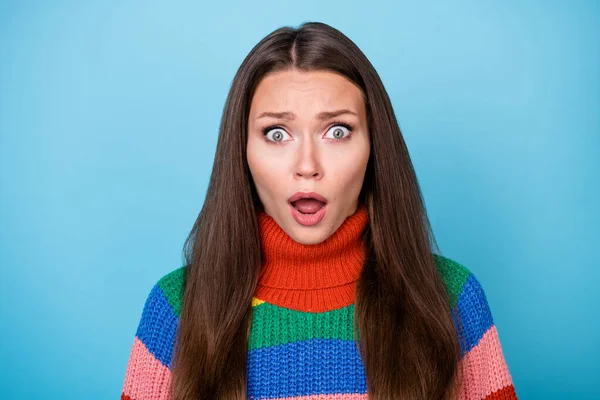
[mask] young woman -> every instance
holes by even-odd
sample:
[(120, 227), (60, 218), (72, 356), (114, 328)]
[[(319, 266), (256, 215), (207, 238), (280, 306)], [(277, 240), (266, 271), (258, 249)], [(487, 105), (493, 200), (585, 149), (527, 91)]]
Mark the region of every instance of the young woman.
[(130, 355), (121, 399), (295, 399), (517, 399), (483, 288), (465, 266), (440, 255), (429, 224), (415, 173), (388, 95), (376, 71), (358, 47), (339, 31), (323, 23), (304, 23), (297, 29), (285, 27), (272, 32), (251, 50), (236, 74), (224, 108), (212, 174), (204, 204), (184, 247), (185, 265), (162, 277), (148, 295)]

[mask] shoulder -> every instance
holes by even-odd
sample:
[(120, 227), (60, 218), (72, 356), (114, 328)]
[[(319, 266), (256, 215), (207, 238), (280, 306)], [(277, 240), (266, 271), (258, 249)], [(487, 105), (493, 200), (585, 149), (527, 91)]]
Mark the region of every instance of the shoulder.
[(470, 277), (474, 277), (471, 271), (465, 266), (450, 258), (438, 254), (434, 254), (434, 260), (435, 258), (437, 268), (441, 275), (450, 298), (451, 307), (455, 306), (468, 281), (469, 281)]
[(185, 266), (175, 269), (161, 277), (156, 284), (155, 287), (161, 291), (163, 296), (164, 296), (173, 312), (178, 316), (180, 315), (183, 295), (185, 272)]
[(485, 292), (481, 284), (472, 271), (463, 265), (452, 259), (439, 255), (434, 255), (438, 269), (442, 276), (450, 297), (451, 307), (454, 315), (456, 319), (460, 320), (460, 330), (466, 341), (463, 351), (467, 351), (478, 343), (484, 335), (487, 332), (494, 326), (494, 322)]
[(181, 311), (181, 306), (183, 294), (184, 284), (185, 267), (179, 267), (162, 276), (153, 286), (146, 300), (145, 309), (152, 311), (154, 310), (159, 311), (168, 309), (178, 317)]
[(184, 282), (185, 267), (179, 267), (161, 277), (152, 288), (145, 302), (140, 322), (137, 329), (136, 334), (137, 338), (142, 342), (150, 353), (164, 365), (171, 368), (171, 356), (180, 314)]

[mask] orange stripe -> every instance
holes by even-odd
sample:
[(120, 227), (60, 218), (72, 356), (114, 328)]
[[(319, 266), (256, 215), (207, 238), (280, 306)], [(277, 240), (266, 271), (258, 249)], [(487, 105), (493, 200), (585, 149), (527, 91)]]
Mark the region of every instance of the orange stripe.
[(124, 385), (122, 392), (122, 399), (143, 399), (150, 398), (154, 400), (166, 400), (170, 398), (169, 394), (171, 378), (171, 371), (153, 356), (139, 338), (135, 337), (127, 367)]

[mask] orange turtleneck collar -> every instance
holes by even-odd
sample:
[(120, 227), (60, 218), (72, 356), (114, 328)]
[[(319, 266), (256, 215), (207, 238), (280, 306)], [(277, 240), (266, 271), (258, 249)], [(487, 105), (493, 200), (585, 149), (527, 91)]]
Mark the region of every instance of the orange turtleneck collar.
[(260, 234), (262, 257), (262, 266), (255, 297), (278, 306), (301, 311), (322, 312), (337, 309), (352, 304), (355, 299), (355, 286), (366, 256), (367, 248), (363, 238), (368, 221), (367, 207), (360, 202), (357, 210), (354, 214), (346, 218), (342, 224), (331, 236), (321, 243), (310, 245), (302, 244), (295, 241), (278, 225), (272, 217), (262, 211), (257, 214)]

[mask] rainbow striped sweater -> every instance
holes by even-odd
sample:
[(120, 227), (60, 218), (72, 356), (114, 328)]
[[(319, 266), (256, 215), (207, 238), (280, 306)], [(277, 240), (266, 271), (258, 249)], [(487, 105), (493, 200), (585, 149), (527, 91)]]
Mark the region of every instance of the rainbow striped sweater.
[[(355, 274), (346, 277), (346, 289), (341, 284), (341, 269), (336, 270), (332, 261), (327, 268), (317, 269), (328, 271), (328, 275), (314, 275), (322, 287), (315, 291), (303, 290), (284, 291), (276, 287), (274, 277), (284, 277), (287, 284), (294, 281), (288, 269), (285, 276), (278, 274), (282, 269), (266, 267), (272, 274), (263, 278), (258, 290), (252, 302), (252, 321), (247, 354), (247, 395), (249, 399), (324, 400), (367, 400), (367, 388), (364, 367), (355, 345), (353, 333)], [(466, 373), (460, 391), (459, 399), (516, 399), (516, 393), (484, 291), (475, 276), (465, 267), (446, 257), (435, 255), (436, 263), (446, 285), (455, 319), (459, 315), (463, 324), (465, 344), (461, 344), (463, 357), (460, 362)], [(130, 354), (121, 396), (121, 400), (156, 400), (169, 399), (173, 347), (181, 308), (184, 282), (184, 266), (162, 277), (152, 289), (146, 301)], [(347, 232), (337, 244), (345, 248), (344, 255), (353, 258), (348, 244), (353, 235)], [(263, 251), (282, 251), (296, 244), (271, 241), (275, 247)], [(298, 282), (314, 287), (315, 283), (303, 275)], [(275, 234), (288, 240), (276, 226), (270, 225)], [(270, 257), (280, 266), (286, 263), (284, 258)], [(343, 233), (353, 221), (347, 221), (337, 233)], [(333, 275), (337, 277), (334, 282), (325, 282)], [(323, 247), (327, 253), (332, 251), (330, 241), (329, 247)], [(362, 225), (358, 223), (356, 232), (362, 232)], [(361, 263), (361, 257), (355, 257), (357, 266)], [(361, 251), (361, 246), (352, 245), (353, 249)]]

